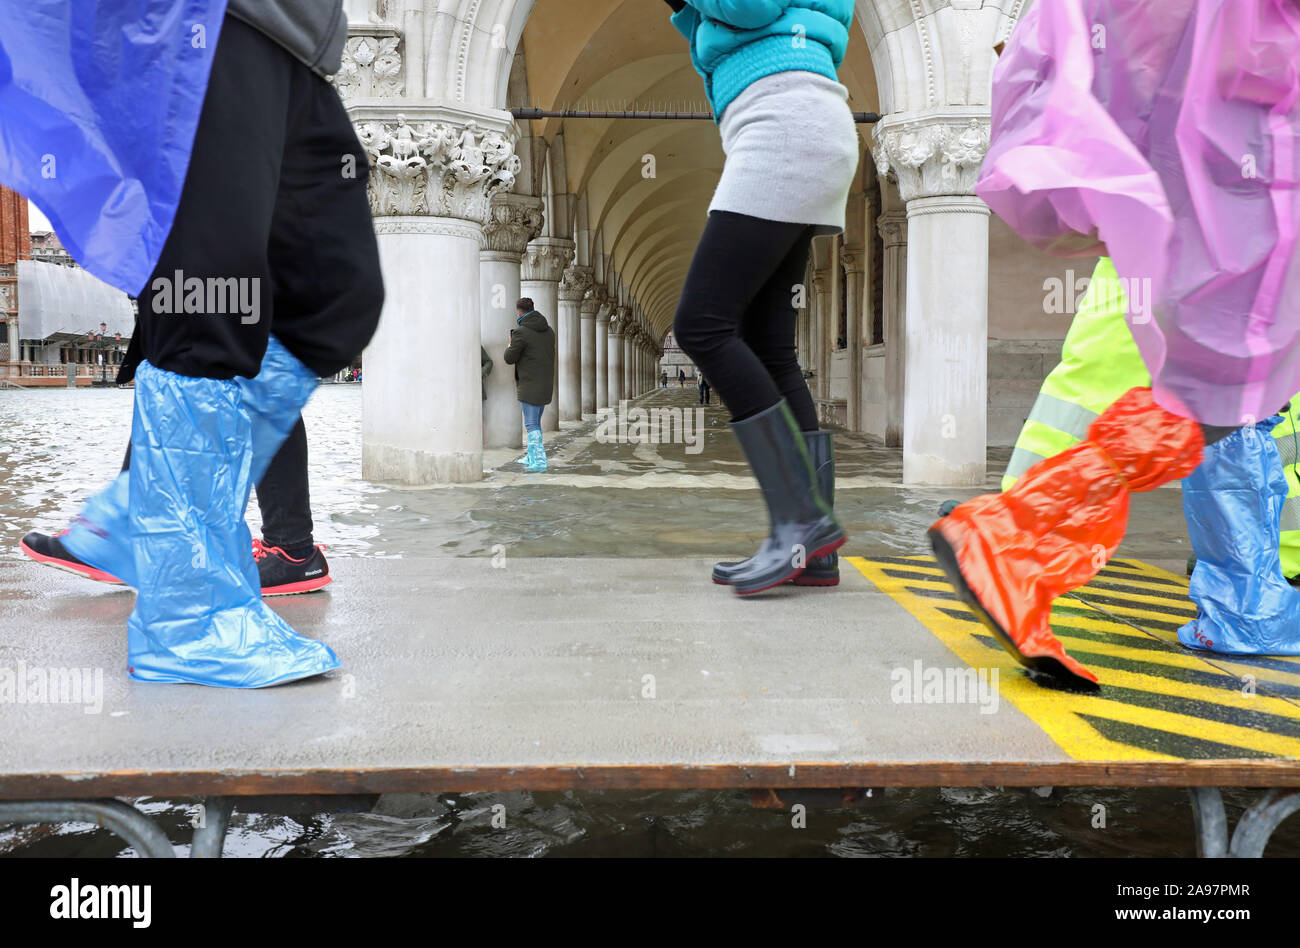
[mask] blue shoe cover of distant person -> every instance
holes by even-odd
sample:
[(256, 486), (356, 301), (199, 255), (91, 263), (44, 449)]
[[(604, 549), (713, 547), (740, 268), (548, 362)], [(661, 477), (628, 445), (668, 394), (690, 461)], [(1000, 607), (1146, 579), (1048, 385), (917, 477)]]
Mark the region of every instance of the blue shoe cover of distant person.
[[(137, 605), (128, 620), (128, 672), (135, 680), (242, 688), (264, 687), (320, 674), (338, 667), (340, 661), (326, 645), (300, 635), (261, 601), (259, 579), (244, 514), (252, 486), (252, 426), (238, 382), (181, 376), (157, 369), (144, 361), (137, 370), (130, 473), (130, 533), (138, 585)], [(302, 406), (287, 400), (267, 412), (268, 422), (288, 428)], [(287, 423), (277, 413), (282, 411), (293, 412)]]
[(1189, 595), (1198, 608), (1198, 617), (1178, 630), (1179, 641), (1187, 647), (1229, 654), (1300, 655), (1300, 592), (1286, 581), (1280, 564), (1279, 533), (1282, 509), (1288, 490), (1276, 443), (1270, 432), (1282, 419), (1276, 415), (1256, 425), (1244, 427), (1206, 448), (1202, 463), (1182, 484), (1183, 505), (1196, 564), (1191, 577)]
[[(250, 417), (253, 441), (252, 484), (258, 483), (297, 419), (303, 406), (318, 384), (315, 374), (289, 352), (275, 337), (271, 335), (258, 376), (251, 379), (236, 377), (243, 404)], [(127, 513), (129, 493), (129, 472), (122, 471), (109, 487), (89, 500), (81, 513), (60, 540), (65, 547), (85, 562), (115, 576), (128, 586), (137, 587), (133, 557), (127, 536)]]
[(544, 448), (542, 432), (538, 430), (529, 430), (527, 434), (527, 449), (523, 461), (525, 469), (530, 472), (543, 472), (547, 470), (547, 460)]

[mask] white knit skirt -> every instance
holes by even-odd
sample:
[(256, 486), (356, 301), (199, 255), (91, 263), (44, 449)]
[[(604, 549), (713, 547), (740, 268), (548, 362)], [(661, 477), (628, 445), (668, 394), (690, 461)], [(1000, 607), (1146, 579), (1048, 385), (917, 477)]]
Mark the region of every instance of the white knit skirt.
[(719, 125), (726, 162), (709, 210), (723, 210), (775, 221), (816, 225), (818, 234), (840, 233), (844, 230), (846, 201), (859, 161), (859, 142), (845, 87), (832, 79), (805, 70), (776, 73), (755, 81), (727, 106)]

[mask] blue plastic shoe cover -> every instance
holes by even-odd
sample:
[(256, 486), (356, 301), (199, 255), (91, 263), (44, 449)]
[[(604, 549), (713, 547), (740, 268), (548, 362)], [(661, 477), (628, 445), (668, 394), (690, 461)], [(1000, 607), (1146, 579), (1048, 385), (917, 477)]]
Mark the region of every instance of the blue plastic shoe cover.
[(135, 570), (128, 532), (129, 473), (124, 471), (119, 473), (106, 489), (91, 497), (67, 531), (59, 538), (62, 545), (85, 562), (116, 577), (129, 586), (136, 586)]
[(1178, 630), (1179, 641), (1187, 647), (1231, 654), (1300, 655), (1300, 592), (1285, 581), (1280, 562), (1279, 535), (1282, 509), (1288, 490), (1276, 444), (1270, 432), (1282, 419), (1276, 415), (1256, 425), (1244, 427), (1207, 448), (1202, 463), (1182, 484), (1184, 512), (1196, 561), (1188, 592), (1198, 608), (1198, 617)]
[[(319, 383), (316, 375), (295, 357), (272, 335), (269, 340), (259, 373), (254, 379), (235, 378), (252, 425), (253, 451), (251, 478), (253, 484), (258, 483), (282, 443), (288, 436), (302, 408)], [(129, 493), (129, 473), (121, 472), (108, 488), (90, 499), (67, 533), (59, 538), (64, 546), (87, 563), (113, 575), (129, 586), (136, 587), (134, 563), (127, 535), (127, 512)], [(297, 404), (297, 410), (290, 415), (290, 407)]]
[(547, 460), (544, 448), (542, 432), (538, 430), (529, 430), (527, 440), (527, 451), (524, 461), (525, 469), (531, 472), (539, 472), (547, 470)]
[[(137, 370), (130, 475), (130, 534), (138, 581), (136, 606), (128, 621), (128, 672), (136, 681), (183, 682), (233, 688), (263, 687), (319, 674), (339, 666), (338, 658), (326, 645), (297, 634), (261, 601), (259, 577), (244, 516), (251, 489), (251, 424), (237, 382), (187, 377), (159, 370), (144, 361)], [(296, 418), (299, 407), (286, 402), (282, 408)]]
[(255, 486), (261, 479), (274, 456), (293, 428), (303, 407), (319, 384), (317, 375), (290, 353), (273, 334), (269, 339), (258, 375), (252, 378), (237, 377), (235, 381), (241, 392), (243, 406), (251, 419), (253, 446), (251, 481)]

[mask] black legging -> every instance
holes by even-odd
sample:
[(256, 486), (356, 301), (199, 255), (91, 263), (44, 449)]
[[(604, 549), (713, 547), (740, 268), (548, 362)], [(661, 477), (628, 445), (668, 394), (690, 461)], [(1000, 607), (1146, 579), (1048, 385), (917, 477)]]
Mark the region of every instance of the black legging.
[(819, 427), (814, 402), (798, 362), (796, 348), (796, 294), (801, 295), (814, 229), (811, 225), (776, 222), (725, 211), (711, 212), (690, 268), (675, 317), (674, 332), (679, 343), (716, 390), (736, 422), (772, 407), (784, 396), (801, 430), (814, 431)]

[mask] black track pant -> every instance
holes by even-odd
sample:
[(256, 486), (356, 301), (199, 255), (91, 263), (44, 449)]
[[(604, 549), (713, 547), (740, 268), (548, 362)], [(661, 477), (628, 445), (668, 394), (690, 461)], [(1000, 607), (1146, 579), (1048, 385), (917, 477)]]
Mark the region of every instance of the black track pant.
[[(256, 486), (256, 496), (263, 523), (262, 538), (266, 544), (291, 551), (312, 545), (314, 541), (308, 477), (308, 448), (304, 422), (300, 416), (294, 427), (273, 458), (261, 480)], [(131, 451), (129, 443), (121, 470), (129, 469)]]
[(155, 270), (139, 297), (139, 354), (157, 368), (187, 376), (221, 379), (258, 374), (270, 332), (318, 376), (330, 376), (347, 365), (367, 344), (377, 324), (383, 296), (376, 241), (366, 190), (368, 162), (336, 89), (263, 34), (228, 15), (224, 20), (177, 214)]
[(807, 295), (803, 283), (814, 231), (812, 226), (769, 221), (726, 211), (713, 211), (710, 215), (691, 265), (675, 317), (674, 330), (678, 342), (703, 373), (732, 414), (732, 421), (740, 421), (769, 408), (784, 397), (802, 430), (813, 431), (819, 428), (815, 406), (797, 359), (796, 346), (797, 301)]

